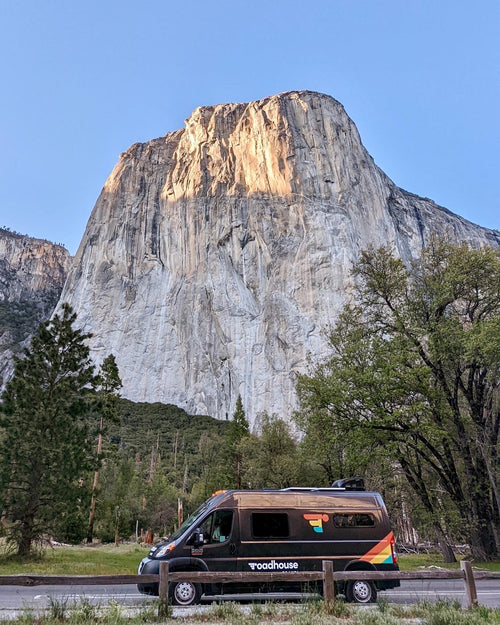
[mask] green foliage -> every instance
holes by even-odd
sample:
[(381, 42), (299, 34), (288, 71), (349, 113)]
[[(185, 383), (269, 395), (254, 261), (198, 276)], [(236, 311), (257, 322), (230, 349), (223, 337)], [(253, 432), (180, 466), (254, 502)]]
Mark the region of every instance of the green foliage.
[(119, 394), (122, 384), (115, 358), (113, 354), (109, 354), (104, 360), (99, 370), (96, 383), (99, 402), (99, 412), (102, 418), (104, 424), (111, 423), (119, 424), (119, 419), (117, 414)]
[(241, 395), (238, 395), (234, 414), (229, 426), (228, 434), (227, 436), (230, 444), (234, 445), (239, 443), (243, 437), (250, 435), (249, 426), (243, 407)]
[(49, 317), (59, 297), (60, 289), (54, 288), (38, 294), (36, 298), (24, 298), (19, 301), (10, 301), (8, 300), (0, 301), (0, 335), (2, 338), (2, 350), (7, 348), (15, 352), (21, 351), (19, 345), (35, 332), (40, 323)]
[(92, 625), (97, 622), (107, 625), (139, 625), (150, 622), (177, 623), (188, 625), (195, 623), (236, 623), (244, 625), (256, 625), (260, 623), (280, 623), (294, 625), (331, 625), (335, 623), (346, 625), (395, 625), (417, 621), (437, 625), (464, 625), (499, 624), (500, 610), (481, 607), (473, 610), (462, 610), (458, 605), (442, 602), (435, 604), (426, 603), (409, 606), (389, 605), (384, 612), (368, 610), (364, 607), (342, 606), (337, 602), (330, 606), (326, 606), (321, 602), (296, 605), (269, 603), (263, 605), (253, 604), (249, 613), (241, 606), (232, 602), (213, 604), (208, 611), (201, 611), (172, 618), (170, 608), (160, 618), (158, 612), (159, 603), (148, 603), (141, 607), (138, 613), (130, 614), (123, 611), (121, 606), (113, 602), (106, 606), (99, 606), (98, 611), (85, 600), (77, 604), (53, 606), (49, 614), (35, 616), (27, 611), (19, 619), (8, 621), (18, 625), (58, 625), (62, 621), (72, 625)]
[(282, 488), (297, 485), (299, 480), (299, 449), (298, 444), (287, 423), (275, 415), (262, 414), (260, 418), (260, 434), (245, 438), (241, 440), (239, 447), (243, 461), (243, 482), (246, 488), (261, 488), (265, 487)]
[[(102, 457), (103, 437), (107, 428), (110, 423), (119, 424), (119, 419), (117, 415), (117, 404), (119, 397), (118, 391), (122, 386), (122, 384), (114, 356), (110, 354), (105, 359), (100, 368), (96, 381), (97, 390), (96, 397), (96, 407), (100, 417), (99, 422), (99, 426), (97, 448), (97, 459), (98, 463), (102, 462)], [(97, 492), (99, 472), (99, 465), (95, 470), (92, 482), (88, 527), (87, 530), (87, 542), (91, 543), (93, 539), (95, 515), (96, 498)], [(116, 518), (115, 527), (117, 537), (119, 524), (118, 520), (120, 516), (118, 507), (115, 514)]]
[(110, 542), (115, 540), (116, 535), (129, 537), (132, 533), (132, 529), (140, 509), (140, 498), (138, 494), (139, 489), (137, 482), (133, 460), (124, 458), (114, 458), (112, 462), (106, 463), (101, 473), (101, 479), (105, 486), (100, 493), (98, 505), (96, 512), (97, 520), (95, 526), (95, 532), (100, 539), (105, 542)]
[(92, 410), (90, 389), (95, 383), (94, 373), (85, 340), (89, 337), (73, 327), (76, 316), (68, 305), (63, 305), (62, 313), (40, 326), (23, 358), (16, 358), (14, 374), (2, 397), (0, 420), (0, 503), (10, 523), (10, 535), (17, 545), (19, 555), (29, 555), (34, 541), (40, 539), (47, 531), (65, 536), (74, 533), (78, 515), (87, 503), (87, 491), (84, 478), (94, 461), (90, 451), (93, 437), (92, 425), (89, 420)]
[(35, 302), (24, 302), (20, 303), (5, 301), (0, 301), (0, 334), (6, 334), (11, 337), (6, 347), (12, 347), (22, 341), (34, 331), (40, 321), (39, 317), (40, 312)]
[[(200, 437), (205, 432), (210, 435), (222, 435), (227, 431), (228, 423), (205, 416), (190, 415), (182, 409), (170, 404), (152, 403), (135, 403), (120, 397), (117, 403), (117, 411), (120, 418), (120, 423), (109, 427), (109, 436), (111, 443), (123, 449), (127, 449), (132, 455), (138, 454), (140, 458), (148, 456), (158, 440), (162, 457), (172, 465), (177, 467), (181, 466), (181, 474), (183, 470), (182, 462), (178, 459), (197, 455)], [(176, 439), (178, 457), (174, 460)]]
[(306, 433), (306, 440), (315, 440), (327, 467), (328, 444), (321, 445), (321, 432), (328, 443), (345, 438), (349, 457), (354, 458), (365, 448), (368, 454), (381, 454), (400, 467), (445, 550), (447, 532), (459, 537), (463, 530), (476, 558), (487, 559), (500, 551), (495, 530), (500, 523), (498, 462), (500, 359), (500, 254), (492, 249), (475, 250), (434, 240), (418, 260), (408, 269), (386, 249), (365, 252), (354, 272), (359, 281), (357, 305), (348, 305), (330, 335), (331, 358), (314, 369), (312, 376), (302, 376), (297, 386), (303, 409), (296, 419)]
[(0, 575), (12, 575), (22, 573), (28, 573), (44, 575), (54, 575), (58, 574), (73, 575), (95, 575), (136, 573), (138, 563), (147, 553), (148, 549), (136, 544), (121, 544), (117, 547), (111, 544), (98, 545), (56, 546), (46, 549), (36, 557), (24, 558), (13, 554), (7, 555), (3, 553), (0, 545)]
[(242, 488), (242, 472), (243, 460), (241, 446), (242, 441), (250, 435), (249, 425), (243, 408), (241, 395), (238, 395), (235, 410), (224, 440), (224, 449), (223, 453), (225, 460), (220, 475), (221, 486), (225, 488)]
[(117, 422), (109, 423), (103, 443), (104, 464), (99, 474), (94, 531), (96, 537), (105, 541), (128, 538), (134, 535), (136, 530), (150, 530), (161, 536), (169, 534), (177, 524), (178, 497), (183, 501), (185, 515), (222, 486), (220, 478), (223, 461), (223, 438), (230, 424), (207, 417), (188, 415), (185, 411), (172, 405), (136, 403), (123, 399), (116, 399)]

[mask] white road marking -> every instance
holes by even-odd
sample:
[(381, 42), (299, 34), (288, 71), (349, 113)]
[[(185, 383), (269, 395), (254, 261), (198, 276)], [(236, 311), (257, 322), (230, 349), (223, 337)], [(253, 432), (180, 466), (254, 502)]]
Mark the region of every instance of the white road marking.
[[(137, 593), (138, 594), (124, 594), (120, 595), (106, 594), (83, 594), (65, 595), (61, 595), (60, 594), (61, 598), (74, 599), (76, 600), (80, 598), (91, 599), (112, 599), (115, 601), (118, 599), (137, 599), (141, 598), (145, 600), (149, 599), (145, 595)], [(34, 598), (35, 600), (48, 599), (56, 595), (52, 594), (35, 595)], [(150, 597), (150, 599), (154, 599), (154, 597)]]

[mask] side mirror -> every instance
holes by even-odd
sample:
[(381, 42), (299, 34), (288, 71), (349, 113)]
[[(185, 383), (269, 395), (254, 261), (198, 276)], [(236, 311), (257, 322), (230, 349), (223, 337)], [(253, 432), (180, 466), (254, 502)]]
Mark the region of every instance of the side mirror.
[(191, 539), (192, 545), (196, 548), (198, 548), (204, 545), (204, 536), (203, 532), (198, 529), (193, 533), (192, 537), (192, 541)]

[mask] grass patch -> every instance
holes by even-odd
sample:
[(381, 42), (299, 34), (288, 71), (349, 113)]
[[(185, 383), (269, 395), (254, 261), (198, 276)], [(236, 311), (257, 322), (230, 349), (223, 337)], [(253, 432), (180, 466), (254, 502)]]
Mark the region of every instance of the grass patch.
[(82, 575), (123, 574), (135, 574), (140, 560), (148, 553), (149, 549), (136, 544), (122, 544), (117, 547), (113, 545), (85, 546), (65, 546), (49, 547), (42, 552), (31, 558), (20, 558), (14, 555), (6, 555), (0, 556), (0, 575), (9, 575), (23, 573), (42, 574), (49, 575), (53, 574)]
[[(441, 555), (437, 553), (433, 554), (430, 554), (413, 554), (409, 555), (405, 554), (399, 556), (398, 563), (401, 570), (418, 570), (423, 567), (437, 566), (451, 570), (455, 570), (460, 568), (459, 560), (463, 559), (466, 560), (470, 558), (459, 556), (457, 563), (444, 563)], [(473, 567), (490, 571), (500, 571), (500, 559), (492, 562), (484, 562), (472, 561)]]
[[(149, 552), (149, 547), (131, 543), (120, 544), (117, 548), (111, 544), (86, 546), (64, 546), (50, 547), (30, 558), (23, 559), (8, 553), (0, 538), (0, 575), (6, 575), (22, 573), (47, 574), (99, 575), (104, 574), (135, 574), (140, 560)], [(398, 562), (401, 570), (418, 570), (423, 567), (437, 566), (449, 569), (459, 569), (459, 562), (445, 565), (440, 554), (422, 554), (400, 555)], [(491, 562), (473, 562), (473, 567), (493, 571), (500, 571), (500, 561)]]
[(500, 609), (492, 609), (481, 607), (471, 610), (462, 610), (456, 602), (443, 602), (436, 604), (423, 603), (411, 606), (386, 605), (382, 610), (376, 606), (365, 607), (353, 606), (332, 611), (332, 607), (320, 602), (297, 605), (291, 604), (269, 604), (246, 606), (230, 602), (225, 602), (220, 604), (213, 604), (210, 609), (185, 616), (158, 618), (155, 604), (150, 604), (137, 612), (133, 616), (127, 615), (119, 605), (111, 605), (107, 608), (97, 608), (83, 603), (72, 607), (55, 605), (45, 616), (35, 618), (29, 611), (17, 620), (0, 621), (1, 625), (93, 625), (145, 625), (149, 623), (160, 623), (164, 625), (216, 625), (221, 622), (230, 625), (413, 625), (417, 622), (423, 625), (500, 625)]

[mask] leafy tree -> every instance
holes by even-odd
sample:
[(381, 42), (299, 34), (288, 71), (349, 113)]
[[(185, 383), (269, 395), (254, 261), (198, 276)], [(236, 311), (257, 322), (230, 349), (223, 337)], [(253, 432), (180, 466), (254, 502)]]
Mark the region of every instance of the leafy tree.
[(192, 491), (192, 497), (195, 502), (200, 503), (209, 497), (215, 491), (221, 488), (220, 476), (221, 474), (221, 465), (224, 461), (224, 456), (222, 452), (224, 441), (216, 434), (207, 432), (203, 432), (200, 437), (199, 442), (199, 456), (201, 460), (201, 469), (198, 480), (193, 484)]
[(16, 543), (19, 555), (29, 555), (34, 542), (48, 532), (58, 531), (66, 523), (66, 531), (74, 535), (74, 526), (88, 502), (85, 476), (95, 463), (91, 449), (94, 435), (89, 418), (92, 400), (89, 390), (95, 385), (96, 380), (85, 341), (89, 336), (72, 327), (76, 317), (69, 305), (64, 304), (60, 313), (51, 320), (41, 324), (29, 348), (24, 350), (24, 358), (16, 358), (14, 374), (3, 393), (0, 417), (0, 502), (11, 525), (11, 537)]
[(320, 422), (331, 431), (358, 433), (372, 444), (376, 444), (398, 463), (432, 522), (445, 556), (451, 559), (446, 536), (454, 525), (463, 527), (475, 558), (483, 560), (495, 557), (500, 552), (500, 507), (498, 494), (500, 349), (500, 253), (491, 249), (472, 249), (435, 240), (411, 267), (407, 267), (386, 249), (365, 252), (355, 270), (358, 279), (357, 304), (347, 306), (329, 337), (332, 353), (328, 361), (317, 366), (312, 375), (300, 377), (298, 388), (302, 409), (301, 421), (314, 430)]
[(261, 419), (261, 431), (259, 436), (244, 437), (238, 446), (243, 459), (243, 482), (247, 488), (261, 488), (265, 487), (278, 488), (285, 488), (299, 484), (300, 466), (298, 444), (287, 423), (275, 415), (262, 414)]
[(177, 502), (178, 498), (181, 493), (175, 488), (167, 477), (160, 462), (156, 468), (151, 480), (145, 491), (145, 501), (146, 503), (144, 512), (148, 520), (148, 528), (160, 536), (166, 536), (173, 530), (174, 522), (178, 523), (177, 514)]
[(128, 538), (134, 533), (136, 520), (140, 521), (141, 527), (145, 526), (145, 514), (143, 508), (143, 481), (138, 473), (133, 459), (122, 454), (117, 455), (111, 459), (105, 461), (101, 473), (101, 486), (99, 492), (95, 523), (95, 535), (103, 541), (117, 544), (121, 538)]
[(376, 445), (358, 431), (346, 430), (331, 427), (331, 416), (325, 412), (318, 412), (313, 420), (306, 412), (298, 412), (293, 416), (296, 422), (303, 431), (304, 435), (301, 445), (301, 452), (308, 458), (310, 463), (318, 468), (317, 477), (318, 485), (329, 486), (337, 479), (350, 476), (363, 476), (368, 469), (372, 470), (374, 463), (378, 462), (379, 451)]

